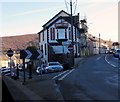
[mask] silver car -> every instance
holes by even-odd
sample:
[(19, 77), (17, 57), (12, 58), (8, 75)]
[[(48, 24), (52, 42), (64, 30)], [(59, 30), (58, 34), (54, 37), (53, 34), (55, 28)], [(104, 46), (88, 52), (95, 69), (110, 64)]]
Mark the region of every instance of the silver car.
[(47, 72), (49, 72), (62, 71), (63, 70), (63, 66), (58, 62), (48, 62), (46, 69), (49, 71)]

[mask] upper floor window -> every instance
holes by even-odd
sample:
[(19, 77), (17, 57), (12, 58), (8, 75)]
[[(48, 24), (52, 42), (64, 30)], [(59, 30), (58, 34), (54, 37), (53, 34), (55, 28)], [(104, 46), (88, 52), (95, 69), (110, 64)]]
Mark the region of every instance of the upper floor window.
[(57, 30), (58, 32), (58, 39), (65, 39), (65, 29), (59, 29)]
[(55, 40), (55, 28), (50, 28), (50, 30), (51, 40)]
[(42, 38), (43, 38), (42, 40), (44, 41), (44, 36), (44, 32), (41, 34), (43, 34)]
[(72, 39), (71, 27), (68, 28), (69, 36), (69, 40), (73, 40)]

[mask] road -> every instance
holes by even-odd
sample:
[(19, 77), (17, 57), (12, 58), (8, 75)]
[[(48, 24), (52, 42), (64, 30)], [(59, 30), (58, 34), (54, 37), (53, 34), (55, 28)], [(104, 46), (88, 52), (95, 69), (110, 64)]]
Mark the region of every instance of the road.
[[(119, 96), (118, 91), (119, 93), (118, 86), (119, 80), (118, 75), (119, 73), (118, 58), (113, 57), (113, 55), (107, 54), (108, 55), (102, 54), (101, 55), (97, 55), (90, 57), (84, 59), (78, 68), (75, 68), (73, 69), (60, 72), (45, 74), (41, 75), (37, 75), (34, 73), (32, 74), (33, 78), (36, 77), (40, 77), (40, 79), (42, 79), (46, 80), (51, 79), (56, 81), (56, 84), (59, 88), (64, 100), (118, 100), (119, 98)], [(22, 79), (23, 77), (23, 72), (20, 72), (20, 75)], [(29, 74), (30, 73), (26, 72), (26, 76), (28, 79)]]
[(78, 68), (74, 69), (71, 70), (67, 72), (62, 76), (58, 77), (60, 76), (54, 78), (59, 86), (61, 92), (65, 100), (118, 100), (118, 71), (119, 67), (118, 66), (118, 59), (113, 57), (112, 55), (96, 55), (85, 59), (84, 61)]

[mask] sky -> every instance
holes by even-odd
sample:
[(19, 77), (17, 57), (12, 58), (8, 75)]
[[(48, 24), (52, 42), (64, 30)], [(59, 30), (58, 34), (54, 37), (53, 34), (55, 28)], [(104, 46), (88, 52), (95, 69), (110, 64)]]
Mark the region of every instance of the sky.
[[(1, 23), (0, 24), (0, 37), (9, 36), (21, 35), (28, 34), (32, 34), (37, 33), (42, 30), (42, 25), (43, 25), (49, 20), (62, 10), (64, 10), (69, 13), (70, 13), (70, 4), (70, 0), (44, 0), (19, 0), (15, 1), (17, 0), (1, 0), (0, 5), (0, 22), (3, 22)], [(118, 41), (118, 2), (119, 0), (78, 0), (72, 0), (73, 4), (73, 15), (75, 15), (78, 13), (80, 13), (80, 19), (87, 18), (88, 32), (89, 33), (97, 37), (98, 37), (100, 33), (101, 36), (100, 37), (105, 40)], [(66, 5), (65, 6), (65, 1), (66, 1)]]

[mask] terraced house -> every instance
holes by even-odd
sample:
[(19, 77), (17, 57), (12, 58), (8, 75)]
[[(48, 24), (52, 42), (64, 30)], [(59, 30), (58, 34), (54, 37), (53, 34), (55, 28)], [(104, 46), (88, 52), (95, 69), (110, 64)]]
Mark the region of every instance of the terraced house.
[[(65, 64), (69, 66), (73, 65), (71, 63), (73, 62), (70, 62), (72, 57), (71, 55), (72, 55), (71, 53), (70, 46), (73, 46), (74, 48), (71, 47), (71, 49), (74, 49), (73, 54), (74, 52), (74, 56), (81, 56), (82, 53), (81, 48), (82, 48), (87, 45), (84, 44), (86, 39), (83, 38), (87, 37), (84, 35), (86, 31), (85, 24), (83, 28), (80, 28), (80, 20), (79, 13), (71, 18), (73, 18), (73, 26), (71, 23), (71, 19), (70, 14), (62, 10), (51, 19), (46, 23), (43, 26), (43, 31), (42, 29), (39, 33), (38, 31), (39, 39), (39, 47), (43, 52), (43, 61), (45, 62), (54, 61), (58, 61), (63, 64)], [(73, 28), (73, 34), (72, 36), (71, 29), (71, 25)], [(83, 37), (82, 39), (80, 38)]]

